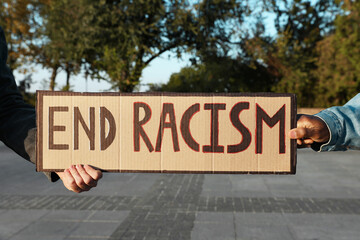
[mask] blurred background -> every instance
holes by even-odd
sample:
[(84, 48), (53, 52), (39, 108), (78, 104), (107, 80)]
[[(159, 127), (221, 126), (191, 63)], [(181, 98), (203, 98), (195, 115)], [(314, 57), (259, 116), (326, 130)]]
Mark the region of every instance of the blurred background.
[(325, 107), (343, 104), (360, 91), (360, 2), (356, 0), (174, 0), (123, 1), (116, 0), (1, 0), (0, 5), (0, 26), (4, 29), (8, 43), (9, 56), (8, 63), (16, 78), (20, 89), (29, 103), (35, 104), (34, 92), (38, 89), (72, 91), (116, 91), (127, 92), (150, 91), (203, 92), (284, 92), (297, 93), (299, 107)]

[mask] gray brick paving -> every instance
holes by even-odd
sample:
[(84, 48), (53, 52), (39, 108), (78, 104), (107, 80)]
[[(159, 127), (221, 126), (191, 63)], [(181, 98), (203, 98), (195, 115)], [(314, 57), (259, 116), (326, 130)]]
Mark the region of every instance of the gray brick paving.
[(131, 211), (128, 217), (114, 232), (109, 239), (142, 239), (146, 237), (146, 239), (190, 239), (195, 219), (195, 209), (200, 197), (204, 175), (185, 175), (179, 174), (177, 175), (163, 175), (149, 191), (147, 195), (142, 198), (141, 205), (146, 207), (135, 206)]
[[(273, 239), (308, 239), (340, 240), (345, 239), (358, 240), (360, 235), (358, 230), (360, 218), (360, 215), (339, 215), (317, 214), (291, 214), (275, 213), (271, 214), (265, 213), (228, 213), (206, 212), (198, 212), (191, 238), (194, 239), (256, 239), (260, 240)], [(235, 238), (231, 238), (234, 234)]]
[(10, 238), (11, 240), (32, 239), (37, 240), (62, 239), (66, 236), (70, 234), (76, 227), (77, 224), (75, 224), (72, 222), (56, 222), (56, 224), (53, 223), (55, 222), (45, 221), (37, 221), (29, 225), (24, 229)]
[[(262, 213), (304, 213), (343, 214), (351, 214), (360, 215), (360, 199), (300, 198), (288, 198), (270, 197), (266, 198), (250, 197), (237, 198), (231, 197), (196, 197), (193, 190), (180, 195), (174, 194), (169, 194), (167, 190), (162, 190), (167, 192), (167, 194), (160, 193), (156, 195), (157, 191), (152, 192), (147, 196), (139, 198), (131, 197), (99, 196), (95, 197), (77, 196), (73, 197), (69, 196), (25, 196), (21, 195), (17, 196), (9, 195), (8, 196), (0, 195), (0, 209), (8, 210), (11, 209), (20, 209), (33, 210), (37, 209), (54, 210), (72, 210), (95, 211), (103, 210), (108, 211), (123, 211), (129, 209), (143, 209), (152, 216), (151, 211), (162, 210), (155, 215), (162, 215), (164, 210), (169, 211), (174, 209), (183, 212), (195, 211), (208, 212), (239, 212)], [(180, 178), (182, 182), (189, 181), (194, 178), (202, 178), (195, 175), (174, 175), (166, 178), (164, 178), (172, 182), (174, 178)], [(172, 183), (166, 187), (177, 189)], [(158, 181), (164, 181), (164, 179)]]
[(112, 234), (118, 226), (120, 224), (117, 222), (103, 222), (96, 221), (92, 222), (82, 222), (77, 226), (76, 230), (72, 231), (70, 237), (80, 237), (84, 238), (88, 237), (89, 239), (93, 237), (104, 238), (106, 238)]
[(17, 233), (21, 231), (25, 228), (30, 224), (38, 220), (47, 213), (43, 210), (12, 210), (10, 211), (1, 211), (0, 214), (0, 239), (7, 239)]
[(13, 195), (0, 195), (0, 209), (36, 209), (59, 210), (104, 210), (119, 211), (134, 207), (135, 203), (139, 201), (139, 198), (129, 197), (101, 196), (94, 196), (90, 197), (86, 196), (53, 196)]

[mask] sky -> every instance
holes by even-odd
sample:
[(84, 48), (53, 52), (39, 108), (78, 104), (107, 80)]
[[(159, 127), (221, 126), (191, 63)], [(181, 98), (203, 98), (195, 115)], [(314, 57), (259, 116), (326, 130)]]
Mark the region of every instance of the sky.
[[(165, 52), (159, 57), (153, 60), (148, 67), (145, 68), (142, 73), (140, 91), (146, 91), (147, 89), (146, 84), (151, 83), (167, 83), (171, 75), (172, 74), (180, 71), (182, 67), (190, 66), (190, 60), (189, 62), (190, 55), (184, 55), (181, 59), (177, 59), (173, 53)], [(80, 92), (98, 92), (113, 91), (115, 90), (110, 90), (111, 86), (108, 82), (88, 79), (86, 82), (83, 72), (78, 75), (71, 77), (70, 82), (73, 91)], [(36, 90), (48, 90), (48, 84), (44, 84), (45, 80), (50, 80), (51, 72), (38, 66), (34, 66), (34, 71), (32, 74), (32, 79), (34, 83), (31, 85), (30, 92), (36, 92)], [(62, 86), (64, 86), (66, 82), (66, 73), (63, 71), (58, 74), (56, 79), (57, 85), (56, 90), (60, 90)], [(25, 75), (16, 71), (14, 74), (17, 83), (24, 79)]]

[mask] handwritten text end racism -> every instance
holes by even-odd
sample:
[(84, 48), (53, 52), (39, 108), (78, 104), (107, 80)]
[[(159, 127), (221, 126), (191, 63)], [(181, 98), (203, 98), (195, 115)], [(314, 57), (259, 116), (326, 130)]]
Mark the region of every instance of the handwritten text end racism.
[[(170, 139), (164, 139), (167, 141), (172, 141), (173, 151), (177, 152), (181, 151), (179, 141), (183, 140), (186, 143), (187, 147), (195, 152), (212, 153), (227, 153), (231, 154), (243, 152), (248, 149), (252, 141), (255, 141), (255, 153), (260, 155), (263, 151), (263, 135), (264, 127), (271, 128), (277, 125), (279, 140), (278, 144), (279, 148), (278, 153), (283, 155), (286, 151), (285, 134), (286, 103), (277, 109), (274, 114), (269, 115), (263, 107), (257, 103), (255, 105), (255, 132), (251, 133), (249, 129), (241, 120), (241, 114), (250, 109), (250, 102), (244, 101), (239, 102), (230, 105), (225, 103), (193, 103), (183, 112), (177, 113), (173, 103), (163, 103), (158, 124), (157, 135), (155, 139), (151, 139), (145, 128), (148, 123), (152, 120), (152, 109), (150, 103), (139, 101), (133, 103), (132, 128), (133, 152), (145, 151), (140, 148), (142, 141), (146, 147), (146, 151), (151, 152), (161, 152), (164, 138), (164, 132), (169, 131), (171, 135), (165, 135)], [(98, 149), (104, 151), (111, 146), (117, 136), (118, 123), (116, 121), (113, 114), (106, 106), (102, 106), (97, 109), (94, 107), (88, 107), (88, 120), (84, 120), (84, 112), (80, 111), (79, 107), (59, 106), (49, 106), (48, 111), (49, 128), (48, 141), (48, 150), (69, 150), (69, 143), (73, 140), (73, 150), (79, 150), (80, 146), (79, 141), (79, 132), (84, 131), (88, 139), (91, 151), (96, 150), (95, 141), (95, 132), (99, 131), (100, 139)], [(209, 111), (209, 115), (210, 126), (208, 130), (210, 133), (210, 138), (207, 143), (201, 142), (194, 137), (190, 127), (193, 117), (197, 115), (201, 111)], [(225, 114), (227, 108), (231, 109), (229, 115), (229, 123), (231, 124), (235, 134), (241, 135), (241, 141), (226, 145), (223, 145), (219, 140), (219, 133), (221, 133), (222, 123), (220, 119), (221, 114)], [(59, 132), (65, 132), (69, 130), (65, 126), (60, 124), (56, 124), (55, 118), (66, 118), (73, 116), (73, 139), (69, 139), (69, 142), (57, 142), (56, 135)], [(182, 114), (180, 123), (175, 122), (177, 114)], [(95, 121), (96, 113), (100, 124), (96, 126)]]

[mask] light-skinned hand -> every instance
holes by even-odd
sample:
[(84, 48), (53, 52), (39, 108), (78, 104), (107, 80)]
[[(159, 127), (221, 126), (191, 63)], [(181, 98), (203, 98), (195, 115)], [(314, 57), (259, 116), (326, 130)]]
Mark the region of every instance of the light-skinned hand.
[(88, 165), (84, 165), (77, 164), (79, 165), (72, 165), (71, 167), (67, 169), (63, 172), (56, 172), (56, 173), (60, 178), (63, 182), (64, 185), (67, 189), (76, 193), (85, 192), (83, 191), (88, 191), (92, 188), (97, 186), (97, 184), (98, 180), (102, 178), (102, 174), (100, 170), (97, 170)]
[(328, 142), (330, 137), (330, 133), (326, 124), (323, 120), (315, 116), (311, 115), (306, 115), (298, 114), (297, 117), (297, 128), (290, 130), (288, 135), (292, 139), (296, 139), (297, 141), (298, 147), (302, 148), (305, 147), (310, 147), (314, 143), (324, 143)]

